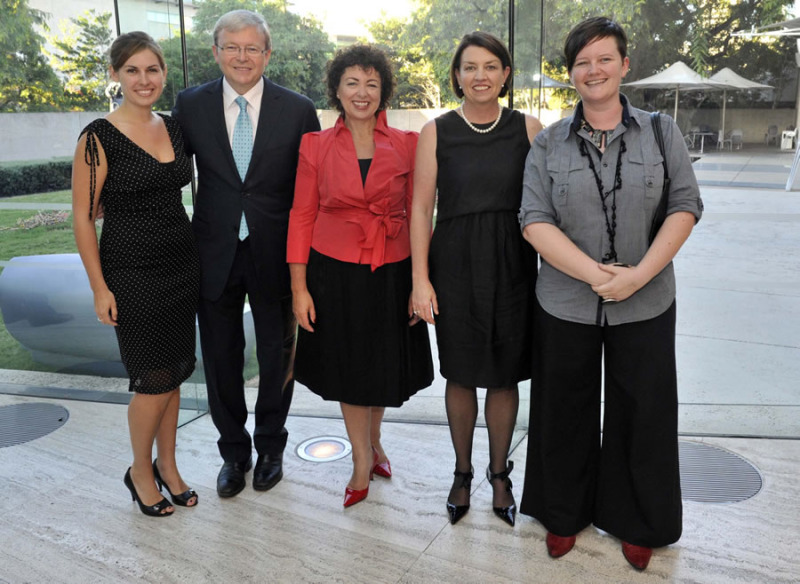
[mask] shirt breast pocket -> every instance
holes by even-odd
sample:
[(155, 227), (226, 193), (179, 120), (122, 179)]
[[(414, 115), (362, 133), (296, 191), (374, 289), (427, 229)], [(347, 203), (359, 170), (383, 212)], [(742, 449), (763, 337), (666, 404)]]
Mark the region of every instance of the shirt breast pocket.
[(632, 195), (634, 203), (634, 216), (639, 224), (649, 225), (655, 213), (661, 197), (664, 177), (662, 158), (659, 153), (655, 153), (650, 158), (643, 161), (630, 161), (631, 173), (627, 186), (623, 177), (623, 189)]
[(630, 179), (627, 186), (623, 177), (623, 189), (630, 188), (636, 190), (639, 195), (647, 202), (649, 207), (650, 202), (659, 200), (661, 195), (664, 177), (663, 164), (660, 153), (655, 153), (651, 156), (642, 160), (628, 159), (631, 167)]

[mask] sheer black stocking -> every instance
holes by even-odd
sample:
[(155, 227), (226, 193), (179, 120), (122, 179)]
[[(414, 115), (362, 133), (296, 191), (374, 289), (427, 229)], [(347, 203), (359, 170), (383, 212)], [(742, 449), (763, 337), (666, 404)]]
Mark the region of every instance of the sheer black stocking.
[[(447, 380), (445, 399), (446, 408), (451, 437), (456, 456), (456, 471), (467, 473), (472, 470), (471, 456), (472, 452), (474, 430), (478, 411), (477, 395), (474, 387), (466, 387)], [(470, 490), (460, 477), (456, 477), (449, 493), (448, 501), (457, 506), (469, 504), (470, 496)]]
[[(487, 426), (489, 438), (490, 458), (490, 471), (494, 474), (503, 472), (506, 468), (508, 456), (515, 426), (519, 404), (519, 398), (518, 387), (515, 385), (510, 387), (494, 388), (488, 389), (485, 404), (485, 419)], [(507, 507), (514, 503), (513, 495), (506, 488), (506, 481), (497, 479), (490, 482), (493, 489), (493, 507)]]

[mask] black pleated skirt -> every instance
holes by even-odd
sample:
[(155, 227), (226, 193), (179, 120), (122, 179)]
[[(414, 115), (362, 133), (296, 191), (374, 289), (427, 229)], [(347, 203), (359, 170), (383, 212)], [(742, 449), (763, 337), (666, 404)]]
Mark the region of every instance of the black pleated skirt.
[(411, 288), (411, 259), (383, 265), (373, 272), (370, 266), (339, 261), (312, 250), (307, 269), (307, 284), (314, 303), (317, 316), (313, 334), (299, 328), (294, 372), (296, 380), (324, 399), (356, 405), (398, 407), (419, 390), (429, 386), (434, 378), (427, 324), (422, 322), (409, 327), (408, 304)]

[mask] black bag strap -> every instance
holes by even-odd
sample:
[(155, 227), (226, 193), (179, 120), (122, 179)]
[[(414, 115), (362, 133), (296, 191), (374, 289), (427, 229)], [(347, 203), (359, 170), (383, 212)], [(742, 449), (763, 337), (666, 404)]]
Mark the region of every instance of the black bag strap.
[(662, 194), (651, 225), (649, 236), (649, 243), (653, 242), (666, 217), (670, 180), (665, 149), (665, 145), (660, 121), (661, 117), (659, 112), (652, 112), (650, 115), (653, 132), (661, 154), (664, 173), (664, 180), (662, 188)]

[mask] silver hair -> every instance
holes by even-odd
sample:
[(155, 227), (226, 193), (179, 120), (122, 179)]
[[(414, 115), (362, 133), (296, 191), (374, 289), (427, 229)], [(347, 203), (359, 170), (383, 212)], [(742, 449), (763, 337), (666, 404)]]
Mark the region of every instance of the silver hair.
[(265, 39), (265, 46), (266, 50), (272, 50), (271, 37), (267, 23), (263, 16), (248, 10), (235, 10), (223, 14), (218, 20), (215, 25), (213, 33), (214, 44), (218, 44), (218, 37), (221, 31), (236, 32), (248, 27), (255, 27), (260, 30)]

